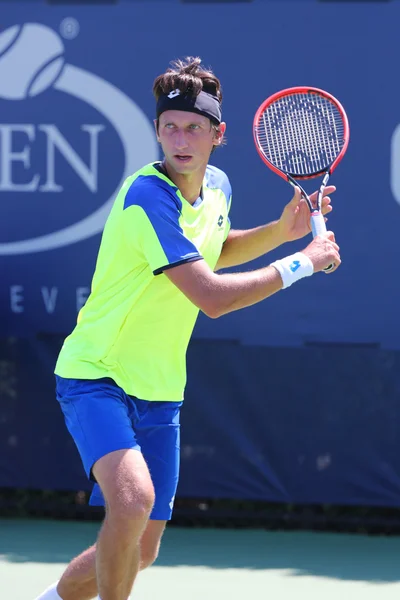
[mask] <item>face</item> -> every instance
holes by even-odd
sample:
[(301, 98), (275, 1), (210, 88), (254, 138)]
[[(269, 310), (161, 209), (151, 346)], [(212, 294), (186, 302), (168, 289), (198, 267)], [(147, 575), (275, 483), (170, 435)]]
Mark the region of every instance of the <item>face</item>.
[(220, 145), (226, 127), (225, 123), (221, 123), (218, 132), (212, 127), (209, 118), (194, 113), (174, 110), (168, 110), (160, 115), (157, 138), (161, 145), (167, 162), (177, 173), (188, 174), (204, 168), (207, 164), (214, 145)]

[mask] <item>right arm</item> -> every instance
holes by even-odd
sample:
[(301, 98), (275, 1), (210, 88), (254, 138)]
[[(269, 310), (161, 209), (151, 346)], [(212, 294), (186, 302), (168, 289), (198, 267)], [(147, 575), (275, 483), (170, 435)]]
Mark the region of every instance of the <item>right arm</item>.
[[(165, 275), (203, 312), (211, 318), (217, 318), (230, 312), (256, 304), (282, 289), (283, 281), (277, 269), (273, 266), (269, 266), (253, 271), (241, 273), (229, 273), (219, 274), (212, 271), (204, 260), (199, 260), (168, 269), (164, 271)], [(330, 232), (324, 236), (317, 236), (302, 252), (312, 261), (314, 273), (322, 270), (333, 262), (335, 263), (335, 270), (340, 264), (339, 248), (334, 241), (334, 235)]]
[(241, 309), (259, 302), (282, 289), (282, 280), (277, 270), (271, 266), (245, 273), (231, 273), (218, 274), (213, 272), (204, 260), (200, 260), (172, 268), (165, 271), (165, 275), (186, 295), (188, 299), (210, 318), (216, 318), (233, 311)]
[[(302, 271), (286, 259), (277, 262), (285, 262), (285, 270), (281, 265), (265, 267), (251, 272), (222, 274), (214, 273), (201, 256), (197, 248), (184, 234), (180, 225), (179, 201), (166, 184), (161, 185), (138, 178), (130, 187), (124, 199), (124, 231), (127, 241), (150, 267), (156, 277), (163, 272), (170, 280), (186, 297), (209, 317), (214, 318), (259, 302), (298, 279)], [(308, 263), (307, 272), (303, 276), (319, 271), (333, 263), (338, 267), (341, 261), (332, 231), (321, 236), (317, 236), (303, 251), (307, 258)]]

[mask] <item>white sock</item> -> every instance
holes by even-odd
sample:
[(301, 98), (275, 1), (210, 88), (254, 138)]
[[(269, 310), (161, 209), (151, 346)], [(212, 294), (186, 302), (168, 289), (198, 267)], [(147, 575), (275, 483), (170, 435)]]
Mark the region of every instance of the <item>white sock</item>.
[[(44, 591), (42, 595), (38, 596), (35, 600), (62, 600), (58, 593), (57, 594), (57, 589), (58, 581), (57, 581)], [(100, 595), (99, 597), (98, 595), (96, 600), (101, 600)], [(129, 598), (126, 600), (130, 600), (130, 596)]]
[(57, 589), (58, 581), (57, 581), (44, 591), (42, 595), (38, 596), (35, 600), (62, 600), (58, 593), (57, 594)]
[[(101, 600), (100, 596), (98, 596), (97, 595), (96, 600)], [(131, 597), (130, 597), (126, 600), (131, 600)]]

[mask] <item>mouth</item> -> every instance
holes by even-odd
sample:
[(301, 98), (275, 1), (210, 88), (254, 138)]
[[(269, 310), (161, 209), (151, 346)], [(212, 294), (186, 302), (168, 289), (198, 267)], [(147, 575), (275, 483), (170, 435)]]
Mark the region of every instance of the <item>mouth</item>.
[(182, 163), (186, 163), (192, 160), (192, 156), (188, 155), (175, 155), (175, 157), (178, 161)]

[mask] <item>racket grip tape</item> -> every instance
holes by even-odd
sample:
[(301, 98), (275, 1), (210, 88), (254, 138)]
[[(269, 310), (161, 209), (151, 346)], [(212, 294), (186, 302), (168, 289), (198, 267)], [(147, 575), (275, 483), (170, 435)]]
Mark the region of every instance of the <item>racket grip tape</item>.
[(321, 212), (316, 212), (311, 214), (311, 225), (313, 237), (320, 235), (327, 232), (325, 221), (323, 216)]
[[(316, 212), (311, 214), (311, 225), (313, 237), (315, 237), (324, 233), (327, 231), (325, 221), (323, 216), (321, 212)], [(334, 266), (333, 262), (332, 264), (325, 268), (322, 272), (328, 273), (333, 270)]]

